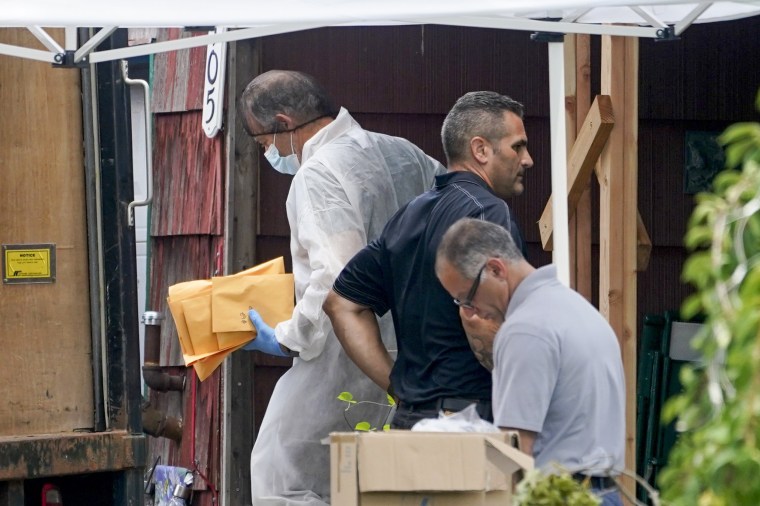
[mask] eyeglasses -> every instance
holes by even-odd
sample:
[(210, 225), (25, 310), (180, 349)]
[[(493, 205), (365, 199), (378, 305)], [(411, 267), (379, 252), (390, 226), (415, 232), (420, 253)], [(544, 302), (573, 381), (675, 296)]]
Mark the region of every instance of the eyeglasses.
[(255, 133), (251, 132), (249, 133), (251, 137), (258, 141), (256, 138), (262, 136), (267, 135), (271, 135), (279, 133), (286, 133), (293, 132), (303, 127), (327, 116), (328, 115), (322, 115), (294, 127), (290, 129), (281, 130), (277, 129), (271, 131), (265, 132)]
[(475, 309), (473, 305), (472, 306), (472, 301), (479, 287), (482, 274), (487, 264), (486, 262), (480, 269), (473, 282), (473, 283), (464, 300), (461, 300), (457, 298), (454, 298), (453, 301), (459, 307), (471, 310)]

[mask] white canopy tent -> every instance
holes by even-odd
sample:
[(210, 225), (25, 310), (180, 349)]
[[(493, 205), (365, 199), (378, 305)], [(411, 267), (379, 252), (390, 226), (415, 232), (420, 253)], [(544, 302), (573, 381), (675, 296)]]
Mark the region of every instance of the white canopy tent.
[[(0, 54), (42, 61), (61, 66), (77, 66), (205, 45), (220, 41), (233, 41), (329, 26), (356, 26), (404, 24), (433, 24), (567, 34), (576, 33), (667, 39), (677, 38), (692, 24), (736, 19), (760, 14), (760, 0), (746, 0), (681, 3), (670, 0), (646, 0), (634, 3), (624, 0), (604, 0), (590, 3), (577, 0), (439, 0), (431, 2), (400, 0), (282, 0), (275, 4), (242, 0), (218, 0), (211, 5), (201, 0), (141, 0), (119, 1), (105, 5), (96, 0), (28, 0), (3, 6), (0, 16), (0, 27), (26, 27), (41, 44), (43, 49), (0, 44)], [(552, 187), (554, 195), (565, 195), (567, 187), (563, 76), (563, 52), (561, 43), (550, 43), (549, 47), (552, 156)], [(117, 29), (124, 28), (185, 27), (209, 31), (205, 35), (101, 51), (96, 48)], [(554, 257), (561, 279), (567, 283), (569, 278), (567, 207), (566, 199), (555, 199), (553, 207)], [(43, 27), (65, 28), (65, 41), (62, 47)], [(89, 28), (92, 36), (80, 44), (78, 38), (79, 28)]]
[[(74, 55), (70, 63), (86, 61), (92, 63), (204, 45), (217, 41), (231, 41), (328, 26), (407, 24), (433, 24), (546, 32), (600, 34), (666, 39), (678, 36), (692, 24), (736, 19), (760, 14), (760, 0), (745, 0), (683, 3), (670, 0), (647, 0), (636, 2), (621, 0), (603, 0), (589, 3), (576, 0), (440, 0), (432, 2), (397, 0), (283, 0), (275, 4), (242, 0), (219, 0), (212, 4), (199, 0), (140, 0), (111, 2), (106, 5), (96, 0), (30, 0), (5, 4), (0, 11), (0, 27), (27, 27), (42, 44), (43, 49), (0, 44), (0, 53), (54, 63), (63, 64), (67, 53)], [(119, 27), (134, 28), (157, 27), (227, 27), (224, 33), (149, 44), (142, 46), (98, 52), (97, 46)], [(42, 27), (62, 27), (66, 29), (65, 44), (61, 47)], [(99, 27), (90, 39), (78, 45), (76, 28)]]

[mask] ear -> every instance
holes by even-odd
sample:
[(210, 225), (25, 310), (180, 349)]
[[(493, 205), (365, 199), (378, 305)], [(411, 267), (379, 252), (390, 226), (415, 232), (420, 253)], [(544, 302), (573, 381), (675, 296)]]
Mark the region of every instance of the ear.
[(491, 147), (489, 142), (484, 138), (479, 136), (475, 136), (470, 140), (470, 144), (471, 154), (474, 159), (481, 164), (487, 163), (490, 157), (490, 153)]
[(285, 130), (293, 128), (294, 124), (294, 123), (293, 119), (289, 116), (282, 113), (279, 113), (275, 115), (275, 120), (279, 123), (285, 125), (284, 131)]
[(486, 270), (490, 272), (492, 276), (498, 279), (505, 279), (507, 275), (507, 271), (508, 267), (506, 262), (503, 259), (494, 257), (489, 259), (486, 265)]

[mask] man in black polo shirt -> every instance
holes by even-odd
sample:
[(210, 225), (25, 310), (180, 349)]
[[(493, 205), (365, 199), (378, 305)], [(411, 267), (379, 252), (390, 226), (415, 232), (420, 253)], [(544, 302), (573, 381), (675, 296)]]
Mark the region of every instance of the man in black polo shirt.
[[(487, 327), (492, 333), (499, 326), (468, 319), (469, 343), (456, 305), (436, 277), (434, 267), (437, 247), (445, 231), (460, 218), (469, 217), (497, 223), (511, 231), (519, 248), (522, 243), (504, 198), (522, 193), (525, 171), (533, 166), (522, 119), (524, 106), (508, 97), (494, 92), (469, 92), (458, 100), (445, 119), (441, 134), (448, 167), (447, 175), (437, 176), (434, 188), (414, 199), (391, 218), (380, 237), (358, 252), (341, 272), (323, 306), (344, 349), (362, 371), (397, 399), (397, 412), (391, 424), (393, 428), (409, 428), (420, 419), (437, 417), (439, 410), (458, 411), (475, 402), (481, 417), (491, 420), (491, 373), (479, 363), (472, 351), (477, 351), (476, 335)], [(383, 316), (390, 309), (392, 314), (398, 349), (395, 363), (383, 345), (375, 315)], [(469, 307), (470, 300), (457, 301), (460, 307)]]

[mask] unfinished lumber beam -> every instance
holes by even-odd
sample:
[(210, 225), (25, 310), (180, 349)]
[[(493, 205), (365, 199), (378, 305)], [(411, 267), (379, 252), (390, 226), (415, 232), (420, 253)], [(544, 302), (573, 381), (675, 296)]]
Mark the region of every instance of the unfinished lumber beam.
[[(591, 180), (586, 185), (576, 206), (574, 214), (569, 220), (571, 286), (580, 294), (590, 301), (592, 300), (591, 219)], [(575, 140), (591, 107), (591, 65), (590, 34), (585, 34), (565, 35), (567, 52), (571, 53), (568, 65), (572, 65), (572, 74), (573, 80), (571, 88), (574, 108), (573, 113), (572, 123), (568, 122), (568, 133), (572, 130), (572, 139), (568, 136), (568, 156)], [(572, 39), (572, 44), (568, 44), (568, 39)]]
[[(568, 160), (568, 210), (569, 216), (573, 216), (579, 199), (586, 188), (595, 164), (606, 143), (615, 121), (610, 97), (605, 95), (599, 95), (595, 99), (572, 148)], [(539, 222), (539, 226), (544, 250), (551, 250), (553, 246), (552, 241), (553, 228), (552, 223), (552, 196), (546, 205)]]
[[(620, 344), (626, 384), (626, 469), (635, 470), (636, 389), (637, 315), (637, 177), (638, 167), (637, 148), (638, 124), (638, 39), (614, 36), (602, 36), (601, 93), (610, 96), (617, 120), (600, 158), (600, 273), (599, 297), (600, 310), (615, 331)], [(625, 478), (622, 484), (629, 490), (635, 490), (633, 479)]]

